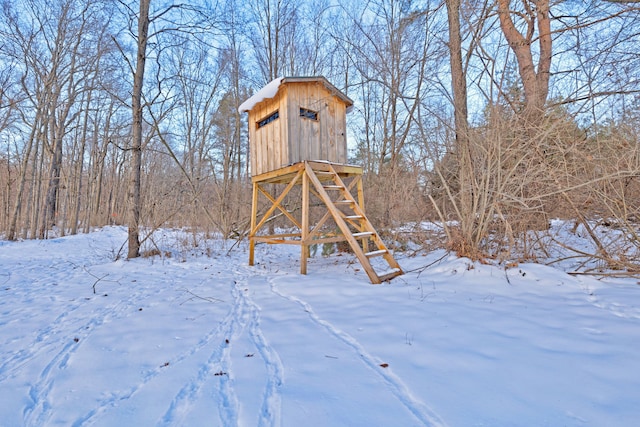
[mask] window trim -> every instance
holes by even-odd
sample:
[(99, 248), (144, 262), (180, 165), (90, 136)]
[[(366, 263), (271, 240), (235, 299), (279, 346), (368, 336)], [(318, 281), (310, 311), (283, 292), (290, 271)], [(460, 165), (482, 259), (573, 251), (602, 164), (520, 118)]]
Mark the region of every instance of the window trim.
[(256, 128), (259, 129), (278, 119), (279, 117), (279, 110), (275, 110), (275, 111), (265, 117), (261, 119), (256, 122)]

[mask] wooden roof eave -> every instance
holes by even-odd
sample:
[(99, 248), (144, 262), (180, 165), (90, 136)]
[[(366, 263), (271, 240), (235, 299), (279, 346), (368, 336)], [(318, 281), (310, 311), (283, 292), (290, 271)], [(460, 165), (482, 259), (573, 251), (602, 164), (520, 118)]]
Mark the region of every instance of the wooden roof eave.
[(272, 99), (276, 98), (282, 87), (288, 83), (312, 83), (316, 82), (320, 83), (333, 95), (342, 101), (346, 106), (346, 111), (350, 112), (354, 102), (341, 91), (332, 84), (323, 76), (304, 76), (296, 77), (294, 76), (275, 79), (266, 86), (251, 97), (240, 106), (239, 112), (247, 112)]

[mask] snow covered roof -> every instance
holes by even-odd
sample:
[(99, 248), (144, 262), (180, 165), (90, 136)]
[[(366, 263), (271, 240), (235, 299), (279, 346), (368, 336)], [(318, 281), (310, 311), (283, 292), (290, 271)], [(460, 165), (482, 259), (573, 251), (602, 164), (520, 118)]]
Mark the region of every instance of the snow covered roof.
[(275, 97), (279, 90), (281, 84), (301, 82), (319, 82), (323, 84), (327, 90), (328, 90), (343, 101), (347, 106), (347, 112), (349, 112), (353, 104), (353, 101), (328, 81), (325, 77), (319, 76), (314, 76), (312, 77), (280, 77), (275, 79), (269, 83), (240, 105), (238, 109), (240, 113), (250, 111), (259, 103), (265, 100)]
[(284, 78), (280, 77), (273, 80), (240, 105), (239, 110), (240, 113), (244, 112), (249, 111), (257, 104), (263, 100), (273, 98), (277, 93), (281, 83)]

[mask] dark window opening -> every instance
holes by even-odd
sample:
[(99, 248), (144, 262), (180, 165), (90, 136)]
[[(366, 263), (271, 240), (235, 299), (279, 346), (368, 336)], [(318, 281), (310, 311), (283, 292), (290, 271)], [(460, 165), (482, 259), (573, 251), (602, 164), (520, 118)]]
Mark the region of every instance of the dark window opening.
[(279, 118), (279, 112), (277, 109), (276, 111), (263, 119), (257, 122), (257, 128), (260, 128), (274, 121)]
[(304, 108), (300, 107), (300, 117), (306, 118), (309, 119), (316, 121), (318, 120), (318, 112)]

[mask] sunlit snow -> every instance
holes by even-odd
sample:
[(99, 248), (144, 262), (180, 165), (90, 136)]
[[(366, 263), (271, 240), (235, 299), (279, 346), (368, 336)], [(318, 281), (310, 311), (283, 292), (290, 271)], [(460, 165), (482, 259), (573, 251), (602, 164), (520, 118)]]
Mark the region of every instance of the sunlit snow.
[(526, 263), (510, 268), (474, 263), (440, 251), (417, 257), (396, 254), (406, 274), (385, 285), (372, 285), (351, 254), (312, 257), (307, 276), (299, 276), (299, 247), (257, 245), (255, 267), (247, 266), (247, 247), (168, 230), (155, 233), (153, 241), (163, 255), (132, 260), (115, 259), (126, 238), (126, 229), (113, 227), (86, 234), (42, 241), (0, 242), (0, 426), (8, 426), (562, 426), (635, 426), (640, 418), (640, 370), (637, 363), (640, 338), (640, 287), (634, 278), (600, 280), (591, 276), (571, 276), (556, 268)]

